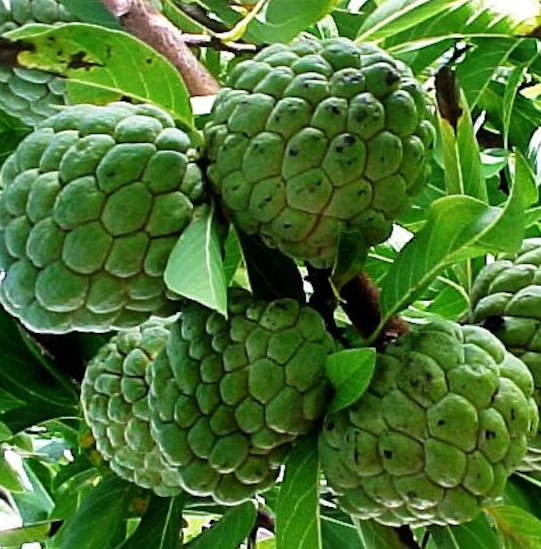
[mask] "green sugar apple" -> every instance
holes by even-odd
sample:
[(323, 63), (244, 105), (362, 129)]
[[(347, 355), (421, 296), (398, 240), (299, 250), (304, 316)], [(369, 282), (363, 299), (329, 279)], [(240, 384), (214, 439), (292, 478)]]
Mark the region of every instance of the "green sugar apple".
[(367, 392), (351, 407), (327, 417), (319, 441), (322, 468), (330, 486), (338, 493), (338, 504), (348, 512), (363, 519), (373, 519), (385, 525), (400, 526), (454, 525), (474, 519), (484, 505), (501, 496), (507, 479), (525, 456), (528, 436), (537, 428), (538, 412), (532, 397), (533, 379), (528, 369), (518, 358), (506, 351), (502, 343), (487, 330), (476, 326), (462, 326), (442, 319), (401, 337), (382, 354), (378, 354), (376, 372)]
[[(35, 126), (48, 117), (58, 112), (58, 106), (66, 104), (65, 91), (65, 83), (63, 79), (46, 72), (32, 69), (12, 68), (5, 65), (0, 65), (0, 109), (21, 120), (29, 126)], [(50, 24), (70, 22), (76, 20), (65, 8), (59, 0), (10, 0), (9, 8), (0, 0), (0, 35), (29, 23), (39, 23)]]
[(165, 346), (169, 332), (168, 321), (152, 318), (136, 328), (120, 332), (101, 348), (88, 365), (82, 384), (81, 401), (85, 417), (96, 443), (96, 448), (109, 463), (110, 469), (123, 478), (162, 496), (174, 496), (180, 492), (179, 478), (175, 470), (167, 466), (150, 432), (150, 411), (148, 401), (148, 394), (150, 382), (150, 365)]
[[(508, 350), (517, 356), (529, 367), (534, 379), (534, 397), (538, 407), (541, 406), (541, 238), (534, 238), (525, 240), (519, 253), (514, 256), (506, 256), (484, 267), (476, 278), (472, 292), (471, 301), (473, 322), (483, 325), (492, 331), (504, 344)], [(541, 432), (530, 442), (528, 453), (519, 469), (523, 471), (537, 470), (541, 472)]]
[(141, 323), (151, 315), (166, 316), (171, 313), (173, 295), (166, 289), (163, 275), (170, 252), (190, 219), (195, 205), (203, 196), (202, 175), (192, 158), (194, 151), (186, 134), (175, 127), (173, 119), (166, 113), (151, 105), (135, 105), (118, 102), (104, 107), (81, 105), (69, 107), (45, 121), (19, 145), (0, 170), (0, 265), (6, 276), (0, 286), (0, 301), (7, 311), (17, 317), (32, 331), (62, 333), (75, 330), (98, 332), (131, 327)]
[(334, 350), (334, 343), (317, 311), (288, 298), (269, 302), (255, 301), (247, 291), (233, 290), (229, 295), (228, 320), (196, 303), (186, 305), (178, 322), (172, 327), (166, 350), (152, 365), (150, 400), (153, 434), (170, 466), (178, 469), (183, 489), (197, 496), (211, 496), (217, 502), (228, 505), (236, 504), (271, 486), (274, 482), (292, 442), (300, 435), (307, 432), (323, 414), (327, 403), (329, 389), (325, 376), (326, 356)]
[(251, 60), (241, 62), (231, 72), (226, 88), (217, 96), (210, 119), (205, 128), (209, 161), (208, 176), (233, 222), (245, 233), (259, 235), (266, 244), (294, 257), (322, 267), (329, 267), (336, 259), (340, 231), (357, 231), (366, 245), (381, 243), (390, 235), (393, 221), (408, 208), (412, 197), (423, 189), (429, 172), (429, 155), (434, 139), (434, 129), (424, 93), (408, 68), (375, 46), (356, 45), (345, 37), (321, 40), (300, 41), (291, 45), (275, 44), (264, 49)]

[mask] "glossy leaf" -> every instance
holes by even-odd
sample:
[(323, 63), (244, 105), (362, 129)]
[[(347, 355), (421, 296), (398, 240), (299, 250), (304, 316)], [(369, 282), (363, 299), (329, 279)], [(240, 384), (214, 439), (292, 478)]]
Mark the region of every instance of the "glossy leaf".
[(321, 516), (321, 524), (323, 547), (326, 549), (367, 549), (360, 537), (357, 529), (353, 524), (344, 522), (325, 516)]
[(49, 538), (52, 528), (56, 527), (58, 523), (57, 521), (45, 521), (43, 522), (0, 531), (0, 547), (16, 547), (26, 543), (35, 543), (46, 542)]
[(357, 529), (358, 535), (362, 542), (362, 547), (365, 549), (404, 549), (404, 545), (401, 540), (396, 529), (388, 527), (372, 521), (363, 521), (356, 518), (352, 517)]
[(329, 413), (335, 413), (351, 405), (359, 399), (364, 393), (368, 387), (374, 372), (376, 361), (376, 351), (372, 348), (356, 348), (337, 352), (329, 356), (327, 362), (327, 375), (335, 390), (335, 395), (329, 409)]
[(520, 46), (520, 42), (513, 38), (488, 38), (483, 40), (477, 40), (474, 46), (474, 50), (467, 55), (465, 60), (458, 65), (457, 72), (458, 79), (466, 97), (470, 109), (474, 108), (490, 83), (496, 71), (504, 64), (515, 49)]
[(443, 159), (443, 164), (445, 175), (445, 181), (448, 194), (471, 196), (485, 202), (487, 201), (487, 193), (481, 167), (478, 144), (476, 139), (470, 114), (463, 94), (461, 98), (463, 110), (457, 124), (456, 133), (450, 122), (440, 116), (439, 121)]
[(61, 0), (61, 2), (72, 15), (81, 21), (107, 27), (120, 29), (121, 26), (117, 18), (115, 17), (108, 11), (103, 2), (97, 1), (65, 0)]
[(541, 521), (527, 512), (518, 507), (506, 505), (488, 507), (486, 511), (495, 522), (500, 535), (509, 549), (538, 549), (541, 545)]
[(202, 206), (196, 212), (190, 224), (184, 231), (172, 251), (167, 264), (164, 276), (167, 286), (174, 292), (191, 300), (196, 301), (213, 310), (227, 316), (227, 284), (223, 265), (222, 252), (224, 228), (216, 215), (214, 206)]
[(297, 442), (286, 463), (285, 477), (279, 492), (276, 511), (276, 549), (322, 549), (321, 530), (319, 516), (319, 456), (317, 450), (317, 433), (305, 436)]
[(429, 528), (430, 535), (433, 543), (434, 549), (460, 549), (464, 548), (487, 549), (502, 549), (494, 529), (490, 524), (485, 515), (481, 514), (475, 520), (459, 526), (447, 527), (433, 527)]
[(238, 549), (242, 542), (246, 540), (250, 534), (255, 524), (256, 518), (256, 509), (253, 501), (248, 501), (226, 512), (223, 517), (210, 528), (206, 530), (196, 538), (183, 546), (187, 549), (215, 549), (219, 547), (221, 549)]
[(181, 545), (181, 522), (183, 501), (184, 497), (182, 495), (175, 498), (168, 498), (153, 496), (151, 500), (150, 504), (136, 530), (132, 536), (116, 549), (148, 549), (150, 546), (153, 549), (180, 549)]
[(122, 528), (127, 516), (132, 499), (138, 490), (135, 486), (115, 477), (110, 477), (103, 480), (91, 494), (85, 499), (75, 516), (62, 529), (62, 543), (59, 549), (109, 549), (113, 547), (118, 533)]
[(332, 11), (333, 7), (337, 4), (337, 0), (297, 0), (293, 2), (290, 0), (269, 0), (265, 14), (266, 23), (273, 27), (276, 36), (281, 40), (288, 41), (305, 28), (319, 21), (326, 15)]
[(8, 459), (7, 460), (5, 451), (0, 458), (0, 487), (9, 492), (24, 492), (25, 489), (23, 481), (20, 474)]
[(19, 54), (18, 60), (26, 67), (47, 70), (66, 77), (69, 96), (72, 102), (105, 104), (128, 97), (140, 102), (151, 102), (163, 108), (188, 127), (193, 127), (193, 122), (188, 91), (174, 66), (151, 47), (127, 33), (87, 24), (71, 23), (59, 27), (35, 26), (25, 26), (6, 35), (13, 40), (21, 39), (23, 43), (31, 46), (31, 50)]
[(357, 42), (382, 40), (389, 37), (412, 28), (417, 28), (425, 21), (445, 11), (453, 10), (464, 4), (470, 0), (388, 0), (380, 5), (364, 22), (357, 38)]
[(384, 326), (393, 315), (409, 305), (434, 278), (448, 265), (482, 255), (489, 251), (502, 251), (515, 252), (522, 242), (524, 213), (522, 181), (518, 180), (504, 208), (491, 207), (476, 199), (466, 196), (452, 196), (443, 198), (434, 203), (425, 227), (406, 245), (382, 282), (381, 305), (383, 316), (380, 327)]

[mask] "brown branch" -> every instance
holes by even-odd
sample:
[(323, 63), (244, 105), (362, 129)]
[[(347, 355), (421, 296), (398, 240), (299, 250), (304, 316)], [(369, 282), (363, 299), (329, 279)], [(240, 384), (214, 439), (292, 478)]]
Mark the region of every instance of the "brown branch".
[(166, 57), (179, 71), (182, 76), (191, 95), (196, 96), (211, 95), (218, 92), (220, 88), (218, 84), (211, 75), (192, 53), (185, 42), (182, 34), (165, 16), (155, 9), (146, 0), (103, 0), (104, 4), (109, 11), (118, 18), (123, 28), (149, 45)]
[[(348, 316), (358, 333), (366, 340), (372, 334), (379, 325), (381, 318), (379, 299), (379, 289), (364, 272), (343, 286), (340, 294), (343, 300), (342, 307)], [(375, 343), (376, 347), (383, 348), (389, 343), (401, 335), (408, 331), (408, 325), (398, 317), (393, 317), (385, 327), (381, 335)]]

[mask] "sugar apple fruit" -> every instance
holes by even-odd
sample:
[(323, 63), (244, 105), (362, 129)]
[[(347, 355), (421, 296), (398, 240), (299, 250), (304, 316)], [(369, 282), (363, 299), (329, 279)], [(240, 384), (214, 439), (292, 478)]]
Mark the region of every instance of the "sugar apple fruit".
[[(534, 397), (538, 407), (541, 406), (541, 238), (525, 239), (519, 254), (506, 256), (484, 267), (476, 278), (472, 291), (471, 301), (473, 322), (478, 323), (486, 327), (502, 341), (508, 350), (520, 358), (529, 367), (534, 379)], [(530, 442), (527, 456), (518, 469), (524, 471), (536, 470), (541, 471), (541, 432)]]
[(186, 134), (175, 127), (173, 119), (166, 113), (151, 105), (134, 105), (118, 102), (104, 107), (81, 105), (69, 107), (45, 121), (39, 128), (22, 141), (3, 166), (0, 175), (0, 265), (6, 275), (0, 287), (0, 301), (9, 312), (20, 319), (31, 331), (61, 333), (73, 330), (99, 332), (136, 326), (152, 314), (163, 316), (171, 313), (171, 300), (162, 277), (168, 257), (179, 236), (190, 220), (194, 206), (203, 196), (202, 174), (192, 158), (194, 151)]
[(256, 301), (246, 291), (234, 290), (229, 294), (228, 320), (196, 303), (186, 305), (178, 322), (172, 327), (166, 350), (152, 365), (150, 398), (152, 431), (168, 463), (179, 470), (183, 489), (196, 496), (211, 496), (217, 502), (228, 505), (235, 504), (249, 498), (273, 484), (292, 442), (300, 435), (307, 432), (323, 414), (328, 399), (328, 386), (325, 376), (326, 357), (334, 350), (334, 343), (317, 311), (288, 298), (270, 302)]
[(168, 321), (154, 318), (144, 322), (141, 326), (120, 332), (101, 348), (88, 365), (82, 384), (81, 401), (86, 420), (96, 441), (96, 448), (109, 463), (111, 470), (121, 477), (144, 488), (151, 489), (160, 496), (175, 496), (181, 491), (177, 472), (166, 464), (150, 433), (150, 412), (148, 402), (148, 393), (150, 382), (150, 365), (165, 346), (169, 332)]
[[(66, 103), (65, 92), (65, 83), (63, 79), (52, 74), (39, 70), (16, 68), (0, 65), (0, 109), (23, 121), (27, 125), (34, 126), (58, 111), (57, 107)], [(9, 8), (0, 0), (0, 35), (29, 23), (38, 23), (51, 24), (76, 21), (74, 17), (69, 13), (59, 0), (11, 0)]]
[(345, 38), (320, 40), (300, 41), (291, 45), (275, 44), (264, 49), (252, 59), (241, 62), (232, 70), (226, 87), (217, 97), (210, 120), (204, 130), (208, 146), (208, 176), (233, 222), (244, 232), (259, 235), (266, 244), (294, 257), (321, 267), (330, 266), (336, 259), (340, 231), (357, 231), (367, 245), (379, 244), (390, 235), (393, 220), (408, 208), (411, 198), (424, 188), (429, 169), (428, 157), (434, 140), (434, 129), (424, 93), (408, 68), (375, 46), (357, 45)]
[(376, 372), (368, 391), (351, 407), (326, 418), (319, 442), (322, 467), (330, 485), (339, 495), (339, 505), (351, 514), (392, 526), (456, 525), (475, 518), (484, 504), (501, 495), (507, 478), (520, 462), (526, 452), (527, 438), (536, 427), (537, 410), (532, 398), (533, 380), (527, 367), (504, 348), (503, 344), (487, 330), (477, 326), (462, 326), (442, 319), (401, 337), (378, 356)]

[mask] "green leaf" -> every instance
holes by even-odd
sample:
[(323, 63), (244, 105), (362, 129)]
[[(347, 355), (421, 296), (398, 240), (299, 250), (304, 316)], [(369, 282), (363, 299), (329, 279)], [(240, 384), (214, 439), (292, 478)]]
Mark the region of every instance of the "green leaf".
[(355, 517), (351, 517), (357, 529), (358, 535), (362, 542), (362, 547), (365, 549), (404, 549), (404, 545), (400, 539), (396, 529), (382, 525), (373, 521), (368, 521), (360, 520)]
[(6, 458), (5, 452), (0, 459), (0, 487), (11, 493), (16, 492), (24, 492), (25, 490), (24, 484), (19, 473)]
[(27, 478), (31, 485), (31, 487), (23, 492), (16, 492), (11, 494), (18, 510), (20, 516), (24, 524), (32, 524), (50, 519), (50, 514), (54, 506), (54, 502), (51, 496), (26, 459), (23, 463), (23, 468)]
[(504, 148), (507, 149), (509, 145), (508, 143), (509, 133), (513, 111), (513, 106), (521, 84), (524, 80), (526, 73), (526, 66), (516, 66), (513, 70), (506, 83), (503, 105), (503, 130)]
[(333, 10), (337, 0), (297, 0), (293, 2), (290, 0), (270, 0), (267, 6), (265, 14), (266, 22), (272, 26), (276, 26), (277, 38), (287, 42), (307, 27), (318, 22)]
[(103, 104), (129, 97), (140, 102), (149, 102), (161, 107), (191, 129), (194, 124), (188, 92), (178, 72), (171, 63), (149, 46), (127, 33), (86, 24), (71, 23), (56, 27), (28, 25), (5, 35), (12, 40), (20, 40), (23, 44), (31, 46), (31, 50), (19, 54), (18, 61), (25, 67), (46, 70), (66, 76), (69, 99), (74, 103), (92, 103)]
[(372, 337), (375, 337), (392, 316), (409, 305), (422, 291), (446, 266), (485, 254), (487, 251), (496, 252), (500, 251), (515, 252), (521, 245), (524, 232), (524, 211), (522, 181), (518, 179), (504, 208), (489, 206), (474, 198), (467, 196), (451, 196), (442, 198), (433, 204), (426, 225), (404, 248), (389, 270), (382, 283), (381, 296), (382, 320), (378, 329)]
[(456, 73), (461, 87), (466, 97), (470, 109), (474, 108), (490, 83), (496, 71), (505, 64), (515, 49), (520, 46), (521, 41), (514, 38), (496, 38), (477, 39), (475, 43), (472, 51), (468, 52), (465, 60), (458, 65)]
[(52, 528), (57, 526), (60, 523), (57, 521), (44, 521), (38, 523), (0, 531), (0, 547), (15, 547), (27, 543), (35, 543), (46, 542), (49, 538)]
[(504, 494), (504, 503), (508, 505), (519, 507), (523, 510), (541, 519), (541, 481), (523, 473), (512, 475), (507, 481)]
[(520, 187), (524, 189), (524, 202), (526, 206), (535, 205), (539, 199), (539, 190), (536, 184), (536, 179), (530, 164), (522, 153), (517, 148), (514, 151), (515, 164), (514, 179)]
[(222, 254), (224, 228), (218, 219), (214, 205), (209, 206), (204, 205), (196, 211), (189, 226), (183, 232), (170, 255), (165, 271), (164, 278), (169, 289), (191, 300), (196, 301), (211, 309), (219, 312), (227, 317), (227, 284), (224, 269)]
[(374, 372), (376, 361), (376, 351), (372, 348), (356, 348), (337, 352), (328, 357), (326, 368), (328, 377), (335, 389), (335, 395), (329, 409), (329, 413), (335, 413), (351, 405), (359, 399), (364, 393), (368, 387), (372, 378)]
[(45, 417), (49, 420), (48, 411), (63, 412), (72, 416), (78, 405), (78, 399), (74, 397), (74, 392), (59, 384), (57, 380), (51, 376), (43, 366), (28, 349), (21, 336), (18, 325), (4, 310), (0, 309), (0, 387), (26, 404), (36, 405), (37, 409), (42, 411)]
[(124, 525), (132, 499), (139, 489), (132, 484), (126, 482), (116, 477), (110, 477), (103, 480), (91, 494), (85, 499), (75, 516), (61, 529), (62, 537), (61, 549), (108, 549), (113, 546), (116, 537)]
[(147, 549), (151, 547), (153, 549), (180, 549), (181, 545), (181, 525), (182, 511), (184, 496), (182, 495), (175, 498), (166, 498), (153, 496), (148, 509), (142, 519), (133, 535), (120, 545), (116, 549)]
[(447, 527), (431, 527), (429, 530), (435, 549), (474, 549), (501, 549), (496, 533), (489, 523), (486, 516), (481, 513), (475, 520), (459, 526)]
[(463, 112), (458, 121), (456, 132), (448, 120), (438, 116), (439, 121), (445, 178), (447, 193), (451, 195), (469, 195), (487, 203), (487, 195), (485, 183), (482, 172), (479, 150), (471, 117), (464, 95), (461, 93), (461, 104)]
[(77, 20), (106, 27), (121, 29), (121, 26), (117, 18), (112, 15), (112, 14), (101, 1), (62, 0), (59, 2), (64, 5), (66, 8)]
[(319, 515), (319, 457), (317, 449), (317, 434), (313, 433), (303, 437), (297, 442), (286, 463), (285, 476), (279, 492), (276, 508), (276, 549), (322, 549), (321, 530)]
[(506, 505), (487, 507), (486, 511), (495, 522), (499, 533), (509, 548), (518, 549), (538, 549), (541, 545), (541, 521), (518, 507)]
[(337, 291), (339, 290), (362, 271), (368, 255), (368, 250), (361, 231), (342, 231), (340, 234), (338, 253), (332, 273), (332, 282)]
[[(533, 134), (541, 124), (541, 112), (536, 106), (534, 102), (518, 94), (515, 99), (513, 109), (512, 123), (509, 129), (508, 136), (510, 145), (517, 147), (522, 151), (527, 151)], [(482, 97), (479, 99), (478, 108), (487, 111), (487, 115), (490, 122), (493, 125), (503, 134), (505, 130), (504, 125), (504, 107), (505, 85), (498, 82), (491, 82)]]
[(229, 286), (242, 262), (242, 253), (238, 237), (236, 231), (231, 227), (224, 246), (224, 272), (227, 286)]
[(281, 298), (292, 298), (304, 304), (305, 298), (303, 281), (296, 264), (292, 259), (282, 254), (277, 250), (264, 245), (258, 237), (237, 232), (243, 253), (253, 294), (257, 299), (270, 300)]
[(414, 28), (419, 28), (423, 22), (443, 12), (455, 10), (462, 5), (467, 3), (471, 0), (388, 0), (380, 5), (364, 22), (357, 38), (357, 42), (374, 41), (380, 41), (404, 31)]
[(366, 549), (360, 538), (357, 530), (354, 525), (337, 520), (323, 515), (321, 518), (321, 524), (323, 547), (326, 549)]
[(253, 501), (248, 501), (228, 511), (217, 523), (184, 546), (187, 549), (238, 549), (242, 542), (246, 540), (252, 531), (255, 525), (257, 515), (255, 505)]

